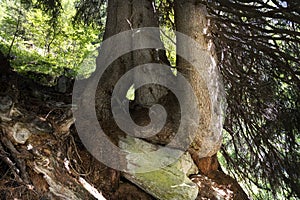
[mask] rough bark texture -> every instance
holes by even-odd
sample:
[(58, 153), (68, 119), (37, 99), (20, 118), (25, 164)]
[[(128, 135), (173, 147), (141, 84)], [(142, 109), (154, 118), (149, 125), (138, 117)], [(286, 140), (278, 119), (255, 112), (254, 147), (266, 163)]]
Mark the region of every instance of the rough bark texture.
[[(152, 1), (146, 0), (133, 0), (132, 3), (133, 14), (132, 17), (132, 24), (133, 24), (132, 28), (153, 27), (158, 27), (158, 16), (154, 12)], [(149, 107), (157, 103), (161, 97), (167, 94), (167, 90), (161, 86), (157, 85), (149, 84), (148, 86), (142, 87), (136, 91), (135, 102), (138, 105), (145, 107)], [(133, 62), (134, 66), (136, 66), (148, 63), (162, 63), (169, 64), (165, 55), (163, 56), (159, 55), (159, 51), (154, 49), (150, 50), (145, 49), (139, 51), (133, 52)], [(153, 77), (154, 81), (157, 77), (155, 73), (154, 75), (150, 70), (143, 73), (135, 74), (133, 79), (143, 79), (143, 77)], [(160, 41), (160, 33), (157, 31), (156, 35), (151, 35), (150, 38), (156, 38), (161, 44), (161, 49), (164, 45)], [(149, 41), (139, 41), (146, 45), (153, 41), (149, 39)]]
[[(207, 175), (212, 172), (216, 172), (218, 168), (218, 163), (215, 155), (220, 148), (221, 140), (221, 132), (213, 132), (211, 125), (213, 120), (211, 113), (213, 109), (209, 91), (205, 78), (206, 74), (200, 74), (193, 66), (182, 58), (178, 57), (177, 60), (178, 71), (184, 75), (191, 85), (197, 98), (198, 110), (201, 116), (200, 125), (189, 151), (194, 161), (203, 174)], [(117, 129), (114, 133), (122, 132), (115, 126), (112, 118), (110, 102), (112, 92), (115, 85), (124, 73), (138, 65), (154, 62), (155, 63), (167, 63), (165, 56), (161, 56), (158, 51), (151, 49), (143, 49), (145, 50), (134, 51), (122, 56), (112, 64), (100, 81), (96, 95), (97, 115), (105, 131), (106, 125), (108, 133), (113, 129)], [(168, 144), (176, 132), (181, 119), (180, 108), (175, 96), (160, 86), (148, 85), (137, 90), (135, 94), (135, 99), (131, 111), (132, 117), (137, 124), (146, 126), (149, 123), (148, 108), (154, 104), (158, 103), (163, 105), (167, 112), (168, 116), (166, 124), (162, 131), (155, 136), (147, 139), (149, 142), (160, 144)], [(111, 0), (108, 5), (108, 15), (104, 39), (126, 30), (143, 27), (158, 27), (157, 17), (153, 10), (152, 1), (146, 0), (129, 0), (125, 1)], [(215, 53), (211, 47), (209, 42), (205, 37), (204, 33), (208, 27), (208, 23), (206, 18), (207, 13), (204, 5), (198, 4), (194, 1), (186, 1), (180, 0), (175, 2), (175, 21), (177, 30), (187, 35), (199, 43), (204, 50), (211, 51), (211, 58), (215, 60)], [(190, 47), (182, 41), (177, 40), (177, 49), (188, 52), (193, 57), (201, 56), (192, 51)], [(138, 78), (153, 76), (150, 71), (140, 74), (136, 74), (132, 77), (132, 81)], [(190, 104), (190, 97), (187, 95), (185, 104)], [(153, 36), (159, 40), (159, 33)], [(140, 42), (146, 43), (151, 41), (144, 40)], [(139, 39), (135, 34), (134, 39)], [(212, 195), (210, 190), (206, 191)], [(213, 187), (210, 183), (208, 187)], [(132, 41), (132, 38), (127, 39)]]
[[(145, 49), (132, 52), (122, 56), (112, 64), (101, 79), (99, 85), (96, 97), (97, 105), (98, 117), (100, 121), (108, 121), (112, 122), (111, 116), (110, 101), (112, 92), (115, 85), (122, 75), (133, 67), (147, 63), (160, 63), (167, 62), (166, 56), (159, 55), (159, 52), (154, 49)], [(158, 27), (158, 20), (153, 8), (152, 1), (146, 0), (127, 0), (123, 1), (119, 0), (112, 0), (108, 2), (108, 11), (104, 40), (120, 32), (143, 27)], [(148, 85), (141, 88), (136, 91), (134, 105), (142, 107), (149, 107), (158, 102), (159, 99), (167, 93), (166, 89), (157, 85)], [(132, 82), (137, 78), (143, 78), (143, 76), (151, 76), (151, 72), (148, 71), (143, 74), (137, 74), (132, 77)], [(156, 37), (160, 41), (159, 33), (158, 31)], [(138, 35), (134, 35), (135, 39), (138, 40)], [(134, 39), (129, 37), (128, 41)], [(148, 41), (143, 41), (146, 45)]]
[[(186, 77), (191, 85), (198, 101), (197, 102), (200, 115), (200, 125), (198, 129), (194, 140), (189, 150), (196, 162), (202, 157), (213, 156), (219, 150), (221, 143), (221, 133), (214, 133), (210, 126), (212, 118), (212, 105), (211, 99), (205, 78), (209, 74), (199, 74), (194, 65), (199, 63), (204, 55), (194, 55), (193, 58), (199, 58), (199, 62), (190, 63), (180, 57), (177, 58), (178, 71)], [(205, 37), (204, 30), (208, 28), (207, 18), (207, 14), (205, 6), (201, 4), (197, 4), (196, 1), (191, 1), (177, 0), (175, 4), (175, 14), (176, 30), (190, 37), (200, 44), (203, 50), (208, 50), (208, 41)], [(178, 50), (188, 52), (191, 56), (197, 52), (193, 52), (191, 47), (179, 39), (177, 39), (177, 46)], [(190, 101), (188, 96), (186, 102)], [(207, 69), (212, 66), (205, 66)], [(212, 56), (215, 52), (211, 52)]]
[[(197, 199), (209, 198), (210, 199), (248, 199), (246, 194), (236, 181), (227, 175), (220, 171), (218, 171), (219, 167), (216, 154), (220, 147), (222, 140), (221, 132), (214, 132), (214, 129), (210, 126), (212, 118), (212, 105), (211, 98), (209, 95), (208, 80), (204, 77), (212, 74), (199, 74), (197, 70), (191, 64), (197, 64), (197, 60), (195, 63), (189, 63), (180, 57), (177, 58), (178, 71), (182, 73), (190, 82), (198, 99), (198, 105), (200, 113), (201, 113), (200, 126), (196, 134), (196, 137), (189, 150), (195, 163), (196, 163), (201, 173), (201, 174), (194, 176), (193, 180), (199, 184), (199, 194)], [(209, 51), (211, 55), (211, 59), (213, 59), (216, 66), (217, 58), (212, 42), (208, 40), (205, 36), (209, 30), (207, 17), (207, 13), (205, 5), (197, 3), (197, 0), (175, 0), (175, 16), (176, 30), (187, 35), (197, 41), (203, 49)], [(177, 49), (179, 50), (190, 51), (189, 54), (193, 54), (190, 47), (179, 39), (177, 39)], [(214, 121), (215, 125), (218, 126), (219, 121)], [(200, 57), (203, 55), (195, 55), (194, 57)], [(215, 181), (219, 186), (214, 186)], [(213, 66), (205, 66), (209, 68)], [(223, 188), (219, 187), (223, 184)]]
[[(100, 121), (103, 122), (102, 125), (113, 122), (110, 103), (111, 103), (111, 97), (113, 89), (115, 85), (121, 76), (132, 67), (132, 59), (130, 54), (127, 54), (112, 63), (111, 65), (100, 79), (96, 94), (96, 102), (97, 116)], [(132, 13), (131, 4), (131, 0), (111, 0), (108, 2), (107, 15), (106, 27), (105, 29), (104, 40), (120, 32), (130, 30), (130, 24), (127, 20), (131, 18)], [(99, 68), (104, 66), (96, 66)]]

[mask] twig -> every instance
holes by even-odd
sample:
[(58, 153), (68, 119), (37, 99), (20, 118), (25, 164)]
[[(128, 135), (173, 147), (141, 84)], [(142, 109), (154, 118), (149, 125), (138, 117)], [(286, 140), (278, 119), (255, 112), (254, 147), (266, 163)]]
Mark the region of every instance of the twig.
[(17, 182), (21, 183), (25, 183), (24, 182), (18, 174), (19, 170), (20, 171), (15, 165), (9, 157), (7, 156), (8, 154), (4, 149), (1, 143), (0, 144), (0, 157), (2, 161), (8, 165), (11, 170), (11, 171), (13, 174)]

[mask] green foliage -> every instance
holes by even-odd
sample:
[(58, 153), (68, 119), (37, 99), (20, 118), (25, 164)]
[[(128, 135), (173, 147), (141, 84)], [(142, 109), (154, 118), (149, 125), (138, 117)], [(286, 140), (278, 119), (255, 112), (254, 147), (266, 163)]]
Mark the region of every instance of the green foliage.
[[(78, 24), (74, 25), (72, 23), (76, 11), (74, 7), (74, 0), (63, 0), (61, 3), (61, 10), (59, 15), (56, 20), (55, 26), (51, 23), (52, 15), (43, 11), (40, 6), (29, 6), (10, 0), (1, 3), (0, 23), (1, 27), (0, 34), (0, 50), (6, 54), (10, 54), (12, 58), (11, 63), (14, 69), (19, 72), (32, 71), (51, 75), (52, 76), (58, 76), (64, 73), (65, 69), (72, 69), (75, 73), (66, 75), (73, 76), (77, 74), (81, 64), (87, 55), (94, 51), (96, 47), (101, 42), (98, 36), (100, 33), (100, 28), (96, 26)], [(91, 73), (94, 68), (85, 69), (80, 71), (86, 76)]]
[(76, 9), (76, 13), (74, 17), (74, 22), (77, 23), (83, 23), (87, 25), (92, 25), (99, 26), (104, 28), (104, 27), (106, 16), (107, 0), (98, 0), (94, 1), (88, 0), (77, 0), (75, 4)]
[[(166, 50), (166, 55), (171, 65), (171, 66), (175, 67), (176, 65), (176, 39), (175, 32), (170, 28), (172, 27), (161, 27), (161, 39), (164, 44), (164, 46)], [(172, 68), (172, 69), (176, 71), (175, 68)], [(174, 73), (176, 73), (175, 71)]]
[[(173, 1), (171, 0), (165, 0), (161, 1), (154, 1), (155, 3), (156, 10), (158, 11), (158, 15), (160, 24), (161, 32), (161, 39), (164, 44), (164, 46), (166, 50), (166, 54), (171, 66), (175, 67), (176, 65), (176, 38), (174, 30), (175, 30), (174, 17)], [(176, 68), (172, 68), (173, 73), (176, 75), (177, 73)]]

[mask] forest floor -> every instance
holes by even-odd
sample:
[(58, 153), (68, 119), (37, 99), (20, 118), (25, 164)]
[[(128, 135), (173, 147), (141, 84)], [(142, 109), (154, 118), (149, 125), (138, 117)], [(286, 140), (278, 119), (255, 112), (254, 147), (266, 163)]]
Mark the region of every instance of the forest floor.
[[(120, 173), (105, 166), (90, 155), (81, 142), (74, 125), (74, 121), (72, 113), (73, 109), (71, 91), (60, 93), (55, 90), (55, 88), (41, 85), (29, 79), (14, 72), (7, 74), (1, 74), (0, 87), (0, 133), (1, 137), (0, 144), (0, 199), (88, 199), (99, 198), (100, 192), (107, 199), (155, 199), (137, 187), (120, 177)], [(97, 198), (97, 192), (92, 195), (91, 189), (86, 189), (88, 184), (92, 186), (99, 192)]]
[[(0, 192), (0, 199), (46, 200), (51, 199), (104, 199), (149, 200), (156, 199), (121, 176), (121, 173), (104, 165), (92, 156), (83, 145), (76, 131), (72, 110), (77, 108), (72, 103), (72, 87), (68, 88), (64, 93), (58, 92), (57, 88), (43, 85), (10, 70), (9, 72), (0, 74)], [(215, 171), (209, 178), (200, 174), (191, 177), (198, 186), (200, 191), (197, 199), (214, 199), (215, 194), (219, 192), (229, 197), (233, 197), (231, 188), (236, 191), (242, 191), (238, 184), (228, 176), (219, 171)], [(248, 199), (238, 197), (230, 199)]]

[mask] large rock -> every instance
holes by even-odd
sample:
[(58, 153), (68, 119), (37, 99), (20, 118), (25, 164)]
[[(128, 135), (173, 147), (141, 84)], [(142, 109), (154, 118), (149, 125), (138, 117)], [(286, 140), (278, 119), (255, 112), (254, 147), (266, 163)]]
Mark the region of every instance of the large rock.
[[(128, 172), (123, 173), (124, 177), (131, 181), (150, 194), (159, 199), (170, 200), (177, 200), (179, 199), (192, 200), (196, 199), (198, 192), (198, 186), (187, 177), (192, 174), (196, 174), (198, 170), (189, 153), (185, 153), (179, 150), (166, 148), (161, 153), (156, 150), (163, 148), (160, 146), (151, 144), (139, 139), (127, 137), (119, 141), (119, 147), (128, 153), (127, 160), (127, 166)], [(161, 163), (172, 163), (166, 167)], [(181, 155), (178, 160), (175, 157), (179, 155)]]

